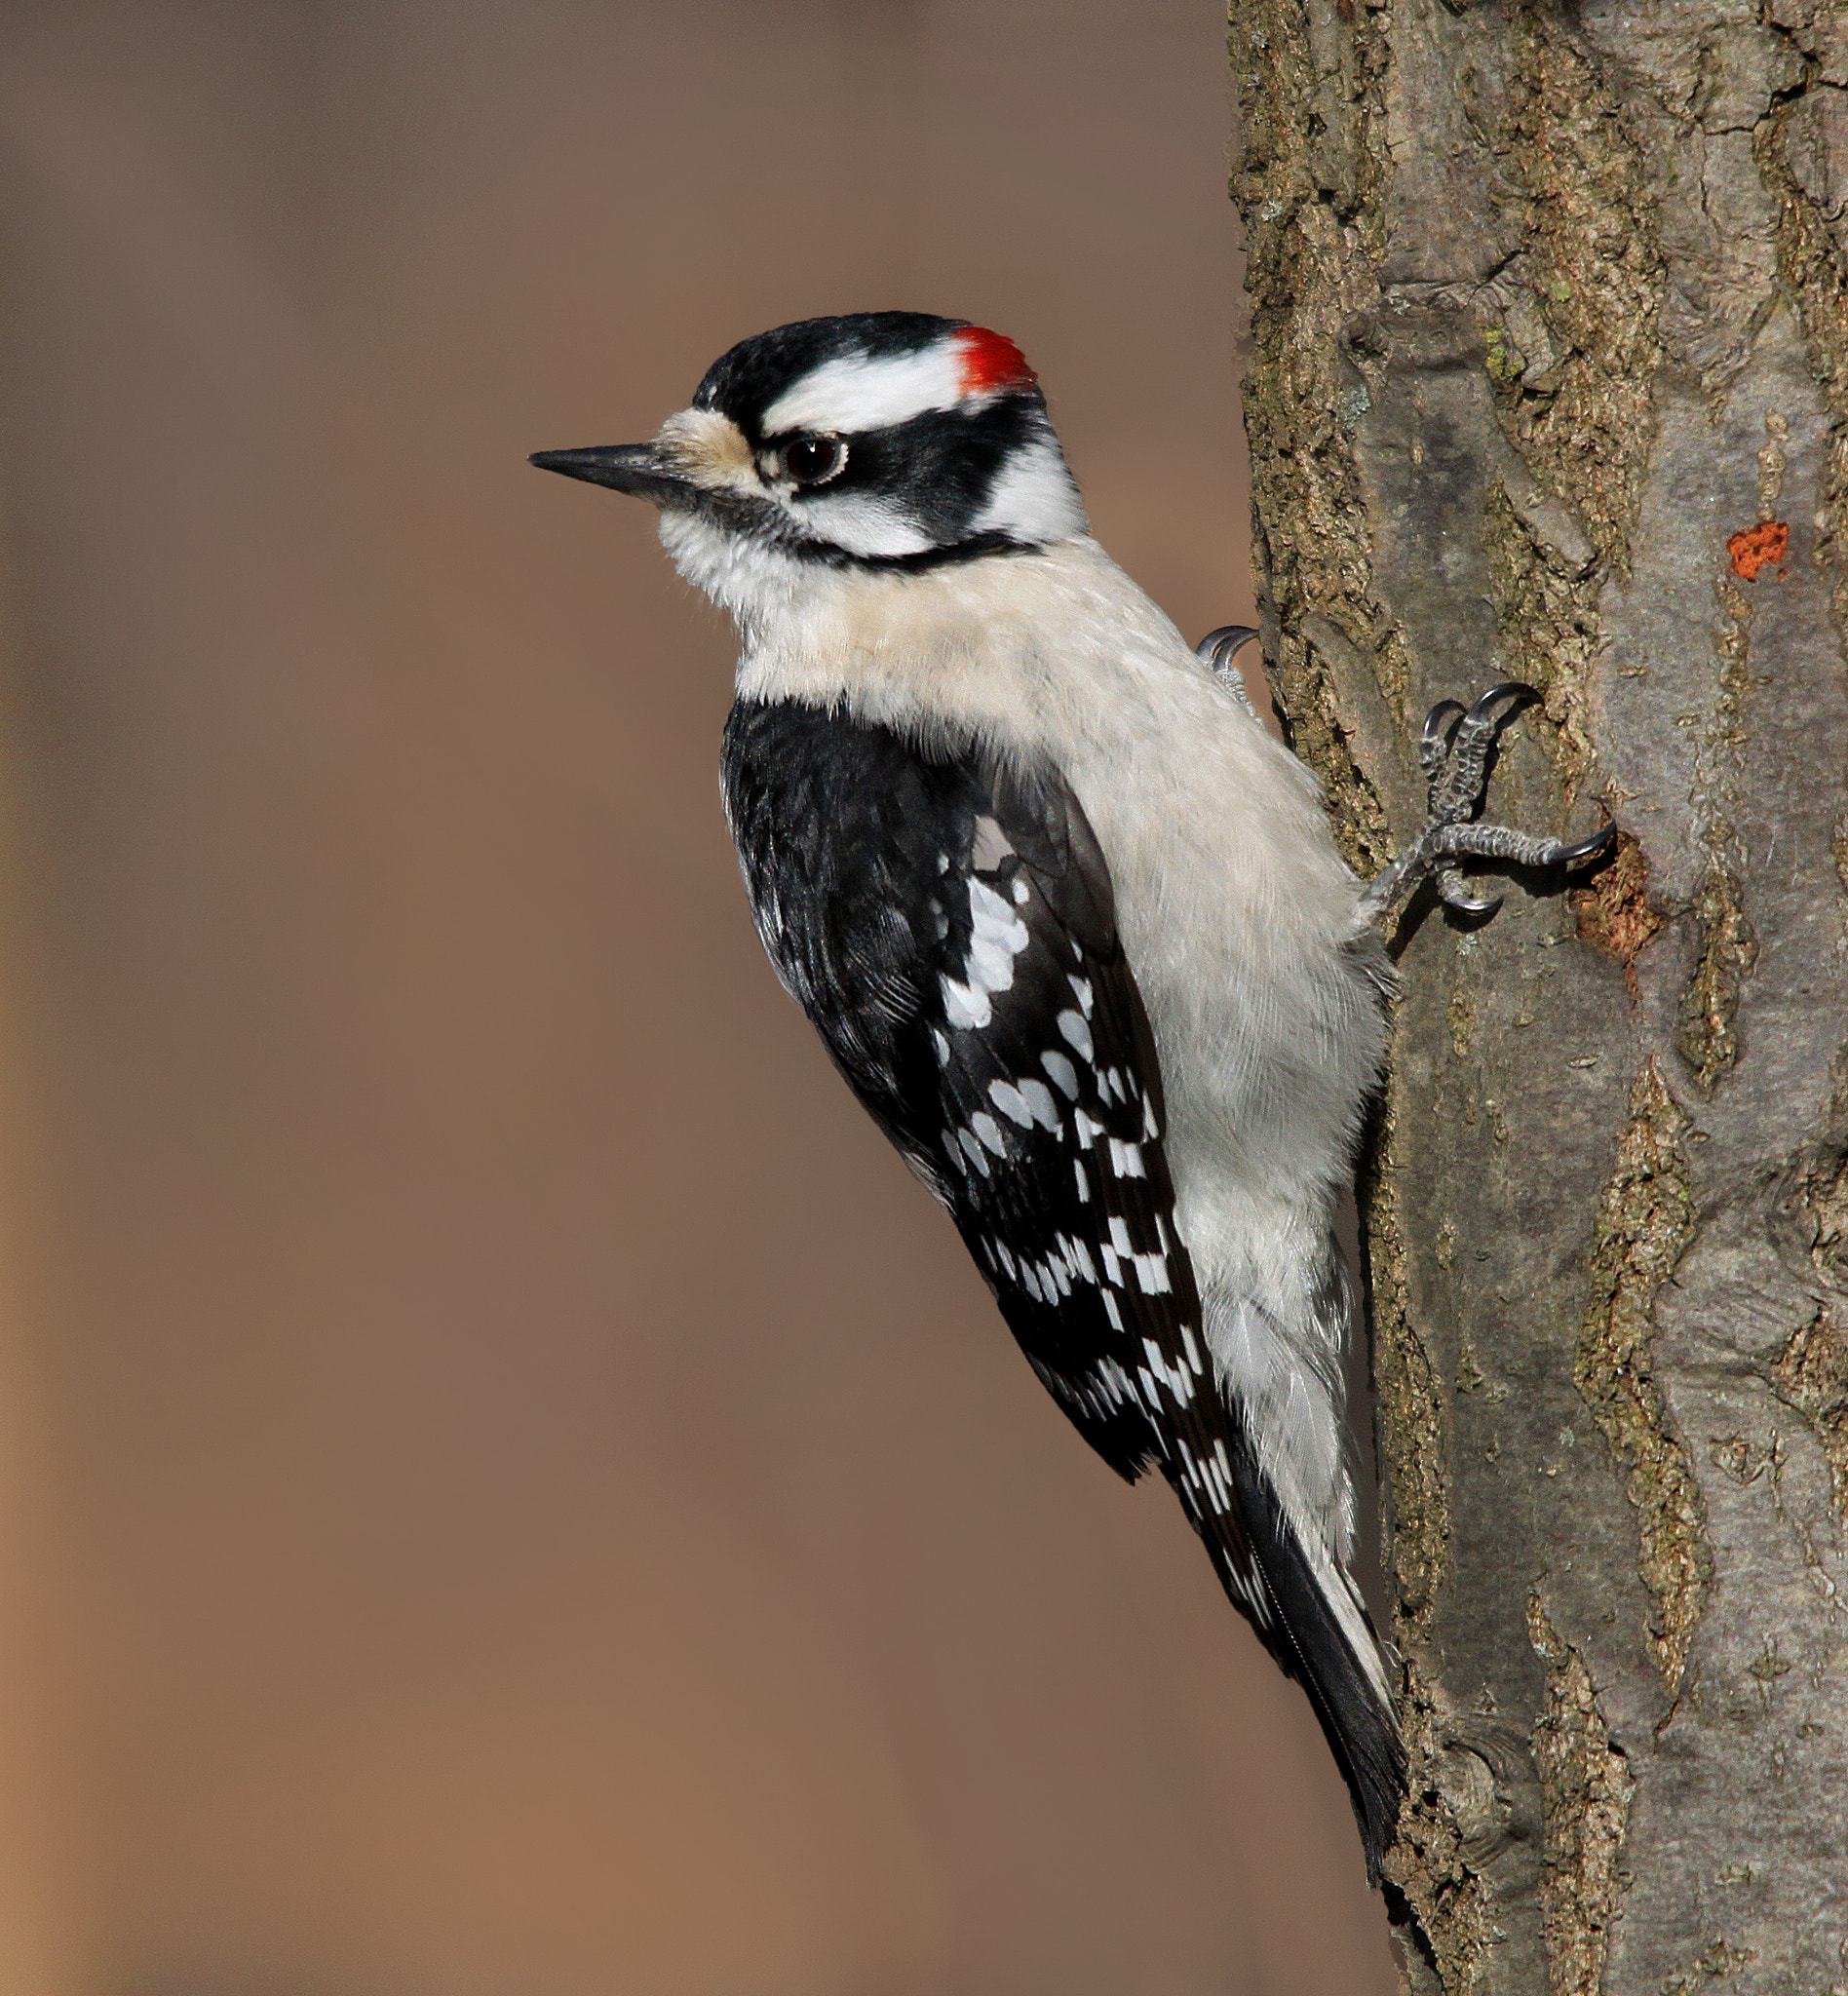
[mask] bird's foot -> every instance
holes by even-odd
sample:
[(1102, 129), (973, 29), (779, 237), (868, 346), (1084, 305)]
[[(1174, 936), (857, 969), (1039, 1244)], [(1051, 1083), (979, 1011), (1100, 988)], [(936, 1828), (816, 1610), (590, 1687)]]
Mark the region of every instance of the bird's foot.
[(1197, 656), (1207, 665), (1247, 710), (1256, 714), (1242, 674), (1235, 663), (1236, 653), (1260, 633), (1252, 627), (1227, 626), (1218, 628), (1208, 633), (1195, 648)]
[(1500, 906), (1500, 898), (1480, 901), (1469, 894), (1456, 861), (1481, 858), (1525, 868), (1569, 868), (1581, 865), (1605, 851), (1615, 836), (1615, 824), (1607, 824), (1597, 833), (1573, 844), (1543, 838), (1501, 825), (1472, 821), (1484, 787), (1487, 760), (1502, 724), (1521, 707), (1539, 697), (1534, 687), (1511, 680), (1488, 690), (1467, 709), (1455, 701), (1441, 701), (1427, 715), (1420, 734), (1419, 758), (1427, 780), (1428, 815), (1424, 829), (1368, 888), (1362, 902), (1363, 916), (1370, 921), (1387, 913), (1429, 874), (1443, 902), (1460, 913), (1484, 917)]

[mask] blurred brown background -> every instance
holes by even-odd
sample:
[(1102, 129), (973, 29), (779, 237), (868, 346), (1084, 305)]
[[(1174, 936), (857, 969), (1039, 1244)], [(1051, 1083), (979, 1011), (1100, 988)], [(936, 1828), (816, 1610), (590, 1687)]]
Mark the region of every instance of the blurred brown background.
[(0, 1346), (0, 1996), (1369, 1996), (1392, 1983), (1346, 1801), (1307, 1710), (1230, 1611), (1165, 1491), (1127, 1492), (1085, 1451), (1022, 1364), (950, 1232), (850, 1100), (759, 958), (714, 797), (729, 635), (669, 572), (642, 508), (528, 470), (527, 450), (645, 436), (734, 338), (814, 312), (905, 305), (994, 324), (1036, 361), (1103, 540), (1192, 633), (1248, 611), (1222, 20), (1211, 0), (13, 0), (1, 10), (9, 906), (5, 1340)]

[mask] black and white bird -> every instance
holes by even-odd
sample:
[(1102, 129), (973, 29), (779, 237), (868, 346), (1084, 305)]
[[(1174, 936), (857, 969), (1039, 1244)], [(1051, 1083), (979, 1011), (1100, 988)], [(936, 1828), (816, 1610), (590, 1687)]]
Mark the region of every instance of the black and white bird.
[(1390, 1667), (1358, 1589), (1342, 1368), (1354, 1316), (1334, 1240), (1334, 1214), (1383, 1051), (1390, 967), (1374, 917), (1425, 866), (1458, 902), (1457, 855), (1560, 864), (1589, 853), (1470, 822), (1504, 688), (1426, 724), (1433, 823), (1405, 862), (1370, 895), (1335, 851), (1315, 779), (1262, 725), (1221, 664), (1248, 633), (1226, 632), (1205, 660), (1095, 542), (1034, 375), (1011, 340), (957, 320), (888, 311), (800, 322), (745, 340), (723, 356), (651, 443), (539, 453), (533, 463), (649, 499), (679, 571), (733, 615), (743, 643), (721, 762), (724, 799), (760, 938), (858, 1097), (953, 1219), (1033, 1368), (1085, 1438), (1126, 1478), (1159, 1468), (1209, 1550), (1224, 1588), (1283, 1668), (1305, 1686), (1351, 1789), (1370, 1877), (1392, 1842), (1405, 1776)]

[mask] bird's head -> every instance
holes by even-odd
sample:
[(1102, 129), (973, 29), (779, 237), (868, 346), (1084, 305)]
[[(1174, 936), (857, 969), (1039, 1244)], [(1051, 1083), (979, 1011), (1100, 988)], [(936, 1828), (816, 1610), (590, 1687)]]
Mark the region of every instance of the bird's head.
[(669, 418), (652, 442), (536, 453), (533, 464), (646, 498), (660, 510), (663, 539), (683, 574), (741, 616), (798, 583), (804, 570), (905, 571), (1042, 548), (1087, 532), (1086, 518), (1033, 372), (1013, 341), (979, 326), (924, 314), (886, 312), (808, 320), (758, 334), (733, 347), (707, 371), (688, 408)]

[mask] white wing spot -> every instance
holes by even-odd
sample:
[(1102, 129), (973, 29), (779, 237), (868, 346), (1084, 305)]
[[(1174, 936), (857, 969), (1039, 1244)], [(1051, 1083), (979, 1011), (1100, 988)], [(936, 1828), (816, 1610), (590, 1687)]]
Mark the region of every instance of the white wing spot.
[(992, 1017), (992, 1004), (987, 990), (978, 990), (944, 977), (941, 979), (945, 1016), (950, 1025), (964, 1029), (982, 1029), (988, 1025)]
[(1060, 1245), (1074, 1273), (1095, 1286), (1098, 1280), (1097, 1271), (1086, 1243), (1078, 1237), (1060, 1237)]
[(1049, 1131), (1056, 1132), (1059, 1126), (1059, 1111), (1051, 1093), (1044, 1084), (1036, 1080), (1028, 1079), (1020, 1084), (1020, 1093), (1033, 1120)]
[(1087, 1063), (1094, 1059), (1094, 1050), (1089, 1027), (1080, 1013), (1067, 1010), (1059, 1014), (1056, 1022), (1061, 1035)]
[(1079, 1094), (1079, 1083), (1076, 1069), (1066, 1056), (1057, 1051), (1050, 1051), (1041, 1055), (1041, 1064), (1052, 1081), (1068, 1099), (1075, 1101)]
[(1196, 1457), (1182, 1440), (1180, 1446), (1186, 1479), (1198, 1494), (1204, 1508), (1222, 1515), (1232, 1510), (1232, 1490), (1228, 1467), (1225, 1462), (1222, 1442), (1215, 1442), (1213, 1454), (1206, 1458)]
[(977, 932), (972, 935), (964, 968), (969, 986), (984, 994), (1005, 992), (1012, 986), (1014, 975), (1013, 954), (1001, 940)]
[(1143, 1293), (1152, 1295), (1171, 1293), (1172, 1286), (1165, 1259), (1161, 1254), (1138, 1254), (1132, 1257), (1139, 1286)]
[(1151, 1339), (1144, 1338), (1143, 1346), (1151, 1369), (1155, 1376), (1167, 1389), (1177, 1404), (1185, 1406), (1192, 1399), (1192, 1382), (1185, 1366), (1169, 1364), (1156, 1343)]
[(1140, 1178), (1146, 1175), (1140, 1146), (1111, 1137), (1109, 1141), (1109, 1153), (1111, 1168), (1119, 1176)]
[(945, 999), (953, 1014), (956, 1007), (982, 1016), (974, 1022), (985, 1026), (991, 1015), (990, 995), (1011, 989), (1015, 977), (1014, 959), (1029, 944), (1029, 930), (1005, 901), (982, 880), (973, 878), (967, 883), (972, 926), (965, 971), (966, 983), (957, 986), (945, 979)]
[(1000, 1111), (1022, 1129), (1032, 1128), (1034, 1113), (1021, 1090), (1004, 1081), (997, 1079), (989, 1083), (988, 1092), (989, 1098)]
[(1094, 991), (1090, 981), (1073, 976), (1068, 980), (1071, 988), (1078, 1001), (1083, 1016), (1088, 1020), (1094, 1011)]
[(1007, 1154), (1007, 1140), (994, 1119), (984, 1111), (980, 1111), (971, 1117), (969, 1127), (981, 1143), (997, 1156), (1005, 1158)]
[(972, 921), (977, 933), (988, 936), (1003, 943), (1010, 954), (1017, 954), (1025, 947), (1029, 938), (1027, 927), (1010, 904), (983, 880), (972, 876), (969, 887)]

